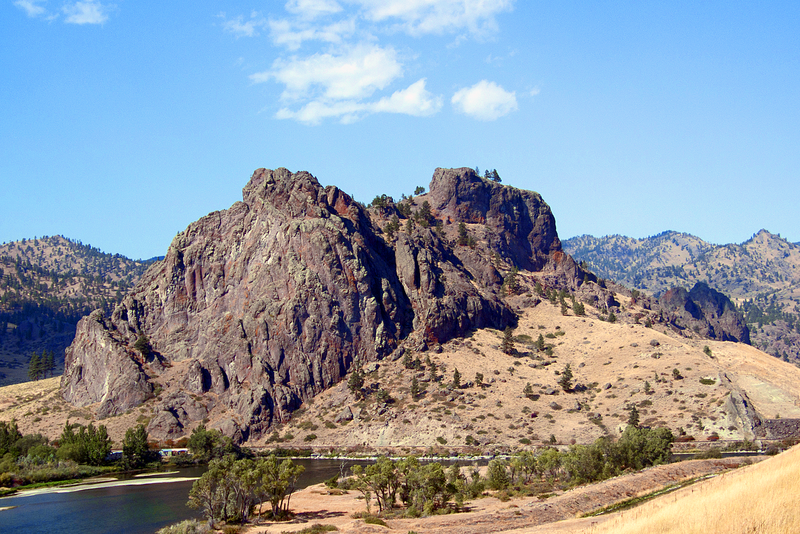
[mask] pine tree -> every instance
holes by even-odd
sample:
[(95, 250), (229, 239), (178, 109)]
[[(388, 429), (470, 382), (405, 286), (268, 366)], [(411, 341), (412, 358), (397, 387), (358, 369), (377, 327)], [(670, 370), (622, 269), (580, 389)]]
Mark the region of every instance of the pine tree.
[(44, 363), (41, 356), (35, 350), (31, 355), (29, 363), (28, 376), (30, 380), (35, 381), (39, 380), (42, 370)]
[(149, 340), (146, 335), (140, 334), (137, 340), (134, 344), (134, 349), (140, 352), (140, 353), (145, 360), (151, 355), (152, 349)]
[(452, 384), (454, 389), (457, 389), (461, 387), (461, 375), (457, 368), (455, 368), (454, 371)]
[(460, 222), (458, 228), (458, 237), (457, 244), (460, 246), (466, 246), (469, 242), (469, 238), (466, 226), (464, 222)]
[(438, 380), (437, 371), (437, 367), (435, 363), (430, 359), (430, 356), (426, 356), (426, 365), (429, 371), (429, 377), (432, 382), (437, 382)]
[(358, 398), (362, 398), (362, 389), (364, 385), (364, 375), (360, 368), (356, 368), (352, 373), (348, 380), (348, 387), (353, 394)]
[(513, 295), (517, 293), (518, 289), (518, 283), (517, 279), (518, 269), (515, 267), (513, 267), (505, 278), (502, 287), (503, 291), (505, 295)]
[(638, 428), (640, 423), (639, 413), (635, 405), (631, 405), (629, 417), (628, 421), (628, 425)]
[(43, 351), (43, 357), (46, 353), (45, 362), (43, 368), (43, 372), (45, 379), (47, 375), (47, 371), (49, 371), (51, 378), (55, 370), (55, 366), (54, 351)]
[(412, 399), (416, 399), (419, 396), (420, 392), (420, 388), (418, 380), (416, 376), (413, 376), (410, 391)]
[(566, 392), (570, 391), (572, 387), (572, 381), (573, 375), (571, 369), (570, 364), (567, 364), (561, 374), (561, 377), (558, 382), (561, 388)]
[(515, 349), (513, 337), (513, 330), (509, 325), (504, 331), (503, 339), (500, 348), (502, 352), (509, 355), (513, 355), (515, 353)]

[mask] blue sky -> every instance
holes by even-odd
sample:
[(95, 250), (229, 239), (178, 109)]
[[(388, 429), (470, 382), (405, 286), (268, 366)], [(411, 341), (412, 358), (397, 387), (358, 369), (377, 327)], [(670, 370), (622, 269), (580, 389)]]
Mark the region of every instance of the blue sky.
[(505, 184), (538, 191), (552, 207), (562, 239), (581, 234), (647, 236), (669, 229), (693, 233), (714, 243), (742, 242), (762, 228), (800, 242), (800, 104), (800, 4), (796, 2), (523, 2), (515, 0), (328, 0), (179, 2), (4, 0), (0, 6), (0, 183), (3, 202), (0, 242), (56, 233), (138, 259), (163, 254), (176, 233), (207, 213), (235, 203), (253, 170), (262, 167), (311, 171), (324, 185), (335, 184), (364, 203), (383, 193), (396, 197), (428, 183), (435, 167), (496, 168)]

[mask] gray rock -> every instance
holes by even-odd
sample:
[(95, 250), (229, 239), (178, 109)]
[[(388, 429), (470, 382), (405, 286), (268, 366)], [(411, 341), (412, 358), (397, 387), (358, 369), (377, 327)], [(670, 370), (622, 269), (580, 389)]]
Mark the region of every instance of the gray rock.
[(351, 407), (347, 406), (334, 418), (334, 422), (339, 423), (346, 421), (351, 421), (354, 417)]

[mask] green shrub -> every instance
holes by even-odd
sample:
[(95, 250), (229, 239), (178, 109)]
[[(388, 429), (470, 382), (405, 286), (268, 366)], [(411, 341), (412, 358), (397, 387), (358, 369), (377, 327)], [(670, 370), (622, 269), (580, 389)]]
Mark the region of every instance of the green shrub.
[(387, 523), (385, 521), (378, 517), (373, 515), (367, 515), (363, 517), (364, 522), (368, 524), (374, 524), (382, 526), (388, 527)]
[(205, 522), (200, 522), (194, 519), (190, 519), (168, 526), (158, 530), (156, 534), (203, 534), (211, 532), (208, 526)]
[(500, 459), (494, 459), (489, 462), (487, 476), (487, 485), (490, 489), (497, 490), (502, 490), (506, 488), (511, 484), (507, 470), (508, 461)]

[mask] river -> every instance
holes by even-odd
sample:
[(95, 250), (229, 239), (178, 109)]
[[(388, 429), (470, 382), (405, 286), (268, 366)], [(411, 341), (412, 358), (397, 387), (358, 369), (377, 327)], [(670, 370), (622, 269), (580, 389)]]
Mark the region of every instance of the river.
[[(0, 534), (42, 533), (53, 534), (151, 534), (166, 525), (194, 517), (199, 518), (201, 514), (185, 505), (194, 480), (206, 469), (194, 467), (163, 475), (141, 477), (102, 484), (35, 490), (0, 499)], [(298, 483), (298, 489), (321, 482), (340, 472), (341, 460), (316, 459), (308, 460), (294, 460), (306, 468)], [(348, 461), (347, 466), (356, 462)]]

